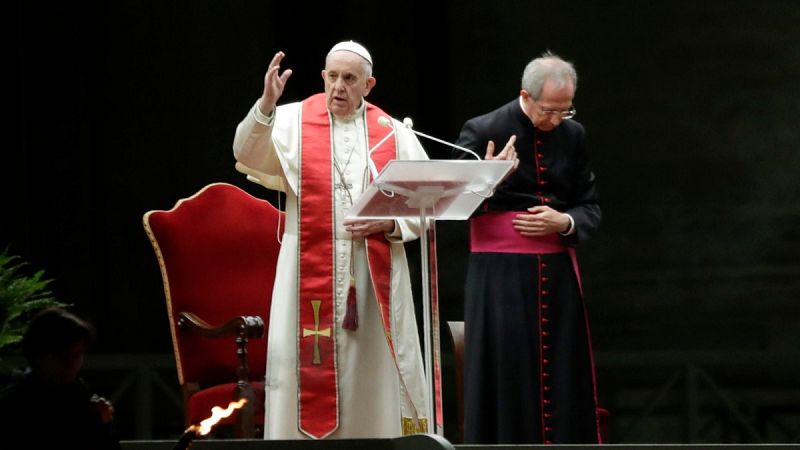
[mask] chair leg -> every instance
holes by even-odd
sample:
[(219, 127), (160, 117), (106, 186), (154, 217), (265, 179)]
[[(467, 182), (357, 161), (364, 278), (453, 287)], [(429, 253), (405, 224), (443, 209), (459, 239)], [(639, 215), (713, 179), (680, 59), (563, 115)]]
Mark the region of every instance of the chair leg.
[(464, 411), (463, 388), (463, 371), (464, 349), (464, 321), (448, 321), (447, 323), (450, 336), (454, 351), (455, 365), (457, 404), (458, 432), (458, 442), (463, 444), (464, 434)]
[(254, 417), (255, 413), (254, 404), (255, 397), (252, 386), (246, 382), (238, 382), (234, 396), (234, 400), (245, 399), (246, 403), (242, 407), (236, 414), (235, 427), (234, 434), (237, 439), (252, 439), (255, 435), (255, 430)]
[(237, 377), (237, 387), (234, 396), (234, 400), (245, 399), (246, 403), (238, 413), (236, 418), (235, 437), (240, 439), (249, 438), (253, 438), (255, 434), (254, 417), (255, 412), (254, 407), (254, 402), (255, 396), (252, 387), (248, 381), (249, 370), (247, 356), (247, 345), (248, 339), (241, 335), (236, 338), (238, 360)]

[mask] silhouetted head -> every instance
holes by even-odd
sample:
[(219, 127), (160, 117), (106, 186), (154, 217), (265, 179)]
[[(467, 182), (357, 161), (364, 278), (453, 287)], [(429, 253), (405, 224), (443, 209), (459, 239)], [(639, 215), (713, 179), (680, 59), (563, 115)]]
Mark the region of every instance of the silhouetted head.
[(95, 330), (93, 326), (69, 312), (61, 308), (48, 308), (35, 315), (23, 336), (22, 347), (26, 358), (31, 368), (42, 380), (56, 384), (62, 384), (74, 381), (83, 365), (85, 354), (95, 337)]

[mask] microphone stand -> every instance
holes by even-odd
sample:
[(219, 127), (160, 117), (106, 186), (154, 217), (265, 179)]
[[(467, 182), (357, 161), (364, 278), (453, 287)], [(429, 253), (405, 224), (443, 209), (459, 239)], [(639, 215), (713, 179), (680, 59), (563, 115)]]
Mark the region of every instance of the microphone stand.
[(482, 160), (482, 158), (472, 150), (466, 148), (443, 140), (417, 131), (413, 129), (413, 121), (407, 117), (403, 120), (403, 124), (412, 132), (420, 136), (439, 143), (461, 150), (470, 154), (474, 156), (478, 160)]

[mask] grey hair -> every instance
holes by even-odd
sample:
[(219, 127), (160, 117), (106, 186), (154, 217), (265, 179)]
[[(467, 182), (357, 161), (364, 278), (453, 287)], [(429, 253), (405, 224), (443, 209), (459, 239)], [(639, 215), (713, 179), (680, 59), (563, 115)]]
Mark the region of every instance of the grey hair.
[(571, 80), (575, 89), (577, 89), (577, 73), (572, 63), (564, 60), (553, 52), (547, 49), (541, 56), (530, 61), (524, 69), (521, 84), (521, 88), (529, 92), (534, 100), (538, 100), (541, 94), (542, 88), (546, 80), (551, 80), (555, 82), (557, 88), (561, 88)]
[(368, 78), (372, 76), (372, 64), (365, 60), (363, 60), (362, 65), (363, 65), (366, 76)]

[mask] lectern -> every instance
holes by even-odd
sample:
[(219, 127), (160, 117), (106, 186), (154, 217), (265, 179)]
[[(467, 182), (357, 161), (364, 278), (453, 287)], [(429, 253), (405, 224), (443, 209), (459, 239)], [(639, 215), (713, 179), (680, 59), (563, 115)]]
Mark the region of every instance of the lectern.
[(347, 213), (346, 219), (378, 219), (419, 218), (421, 226), (420, 242), (421, 252), (422, 303), (423, 307), (425, 372), (429, 401), (428, 410), (431, 415), (428, 432), (443, 436), (443, 422), (441, 384), (441, 370), (435, 226), (435, 220), (466, 220), (482, 202), (493, 194), (496, 187), (512, 170), (514, 162), (501, 160), (393, 160), (388, 163)]

